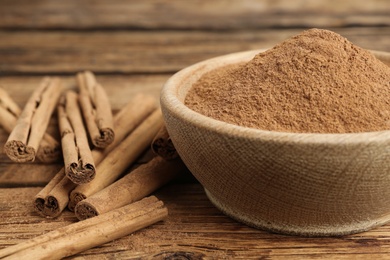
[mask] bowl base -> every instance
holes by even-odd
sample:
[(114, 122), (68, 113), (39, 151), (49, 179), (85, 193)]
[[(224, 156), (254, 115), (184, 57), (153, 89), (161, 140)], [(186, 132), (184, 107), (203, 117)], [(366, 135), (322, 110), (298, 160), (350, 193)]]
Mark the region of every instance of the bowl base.
[(360, 233), (385, 224), (390, 221), (390, 214), (386, 215), (374, 220), (363, 221), (356, 223), (337, 226), (331, 226), (327, 225), (321, 226), (302, 226), (280, 225), (240, 213), (231, 208), (213, 195), (206, 189), (204, 189), (207, 196), (214, 206), (215, 206), (226, 215), (239, 222), (251, 227), (275, 233), (310, 237), (339, 236)]

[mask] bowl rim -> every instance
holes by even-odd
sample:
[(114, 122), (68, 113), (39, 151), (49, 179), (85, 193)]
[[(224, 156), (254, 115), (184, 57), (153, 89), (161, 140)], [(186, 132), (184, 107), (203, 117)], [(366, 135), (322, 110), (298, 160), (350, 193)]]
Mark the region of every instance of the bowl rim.
[[(287, 142), (311, 144), (317, 143), (323, 143), (336, 145), (345, 144), (357, 144), (386, 142), (390, 143), (390, 130), (386, 130), (369, 132), (347, 133), (300, 133), (277, 131), (272, 131), (253, 128), (232, 124), (209, 117), (195, 111), (186, 106), (178, 97), (179, 90), (193, 73), (195, 71), (202, 68), (206, 68), (205, 72), (209, 71), (216, 68), (215, 64), (227, 65), (243, 61), (248, 61), (258, 53), (266, 51), (267, 49), (252, 50), (232, 53), (204, 60), (189, 66), (172, 75), (163, 86), (160, 95), (160, 104), (165, 117), (164, 109), (169, 110), (170, 113), (198, 127), (206, 129), (212, 132), (218, 132), (230, 137), (241, 137), (254, 140), (262, 139)], [(372, 53), (379, 59), (390, 66), (390, 53), (382, 51), (368, 50)]]

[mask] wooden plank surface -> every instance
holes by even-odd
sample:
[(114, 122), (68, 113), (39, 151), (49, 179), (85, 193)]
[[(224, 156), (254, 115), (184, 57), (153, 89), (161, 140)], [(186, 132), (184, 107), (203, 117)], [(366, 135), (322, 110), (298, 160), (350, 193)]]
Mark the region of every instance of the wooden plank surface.
[[(273, 30), (267, 29), (265, 30), (247, 30), (235, 32), (194, 31), (94, 31), (89, 33), (73, 31), (0, 31), (0, 55), (2, 61), (0, 65), (0, 75), (24, 74), (50, 74), (73, 73), (87, 69), (99, 73), (173, 73), (187, 66), (205, 59), (229, 53), (271, 47), (291, 36), (299, 33), (304, 29), (281, 29)], [(334, 30), (361, 47), (385, 51), (390, 51), (390, 27), (377, 27), (375, 28), (342, 28)]]
[[(340, 237), (322, 238), (306, 238), (274, 234), (251, 228), (236, 222), (222, 214), (210, 203), (200, 185), (188, 183), (168, 185), (155, 194), (167, 205), (170, 216), (165, 222), (161, 222), (133, 234), (98, 247), (86, 251), (78, 255), (77, 259), (137, 259), (141, 258), (166, 259), (247, 259), (320, 259), (388, 259), (390, 252), (390, 225), (360, 234)], [(0, 199), (0, 206), (3, 216), (0, 220), (0, 248), (20, 242), (76, 221), (75, 217), (67, 211), (55, 220), (42, 219), (31, 210), (31, 198), (38, 192), (40, 188), (20, 188), (6, 189), (2, 188), (0, 192), (0, 198), (8, 197), (8, 200)]]
[(218, 0), (209, 1), (195, 0), (184, 1), (180, 0), (135, 0), (129, 1), (123, 0), (105, 1), (85, 0), (52, 1), (42, 0), (35, 1), (21, 0), (1, 0), (0, 5), (0, 28), (53, 29), (92, 29), (96, 28), (155, 29), (201, 29), (216, 30), (279, 27), (318, 27), (329, 26), (333, 27), (350, 26), (390, 26), (390, 7), (387, 0), (352, 0), (340, 1), (336, 0), (322, 1), (258, 0), (242, 0), (238, 1)]
[[(361, 47), (385, 51), (390, 51), (390, 2), (385, 0), (330, 1), (250, 0), (237, 1), (175, 0), (120, 0), (106, 1), (100, 0), (70, 1), (39, 0), (35, 1), (19, 0), (0, 0), (0, 86), (6, 89), (19, 105), (23, 106), (32, 92), (44, 75), (61, 75), (65, 89), (75, 88), (74, 73), (88, 69), (97, 73), (97, 79), (107, 91), (114, 111), (118, 110), (138, 92), (147, 93), (158, 99), (162, 85), (175, 72), (198, 61), (228, 53), (269, 47), (307, 28), (316, 27), (330, 29), (342, 35)], [(155, 193), (168, 207), (170, 214), (167, 220), (120, 239), (86, 251), (70, 258), (75, 259), (316, 259), (388, 259), (390, 254), (390, 224), (359, 234), (341, 237), (319, 238), (308, 238), (278, 235), (251, 228), (235, 221), (224, 215), (209, 202), (200, 184), (191, 175), (186, 176)], [(61, 167), (62, 163), (46, 165), (38, 163), (20, 165), (12, 163), (0, 149), (0, 248), (14, 244), (76, 221), (72, 213), (67, 211), (55, 220), (41, 218), (33, 212), (31, 200)], [(8, 135), (0, 128), (0, 148), (4, 145)], [(57, 122), (54, 116), (50, 125), (51, 131), (56, 132)]]
[[(4, 163), (4, 162), (0, 164), (0, 187), (29, 187), (42, 186), (47, 184), (62, 167), (61, 163), (47, 165), (35, 163), (36, 164), (26, 164), (20, 165), (13, 163)], [(5, 157), (3, 154), (1, 159), (5, 161)]]

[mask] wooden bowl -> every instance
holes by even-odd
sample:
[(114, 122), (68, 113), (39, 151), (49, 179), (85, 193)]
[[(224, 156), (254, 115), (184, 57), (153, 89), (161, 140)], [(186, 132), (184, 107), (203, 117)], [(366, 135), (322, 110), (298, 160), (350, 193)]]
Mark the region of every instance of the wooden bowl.
[[(194, 83), (205, 73), (218, 67), (239, 62), (248, 61), (263, 49), (232, 54), (204, 61), (186, 68), (172, 76), (164, 85), (161, 95), (161, 106), (168, 131), (179, 154), (189, 169), (204, 187), (208, 197), (214, 205), (226, 214), (239, 221), (251, 226), (279, 233), (312, 236), (342, 235), (364, 231), (383, 224), (390, 220), (390, 131), (344, 134), (319, 134), (274, 132), (242, 127), (216, 120), (195, 112), (184, 105), (185, 96)], [(377, 57), (390, 65), (390, 53), (374, 52)]]

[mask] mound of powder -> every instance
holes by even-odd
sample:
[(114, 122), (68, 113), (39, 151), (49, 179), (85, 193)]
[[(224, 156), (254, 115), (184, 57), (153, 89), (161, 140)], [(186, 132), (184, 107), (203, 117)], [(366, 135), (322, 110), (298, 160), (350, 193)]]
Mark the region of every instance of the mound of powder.
[(390, 68), (376, 58), (368, 51), (356, 46), (336, 33), (326, 30), (310, 29), (279, 44), (267, 51), (257, 55), (249, 62), (220, 68), (207, 73), (195, 83), (189, 92), (184, 103), (193, 110), (212, 118), (241, 126), (282, 132), (339, 133), (364, 132), (386, 130), (390, 130)]

